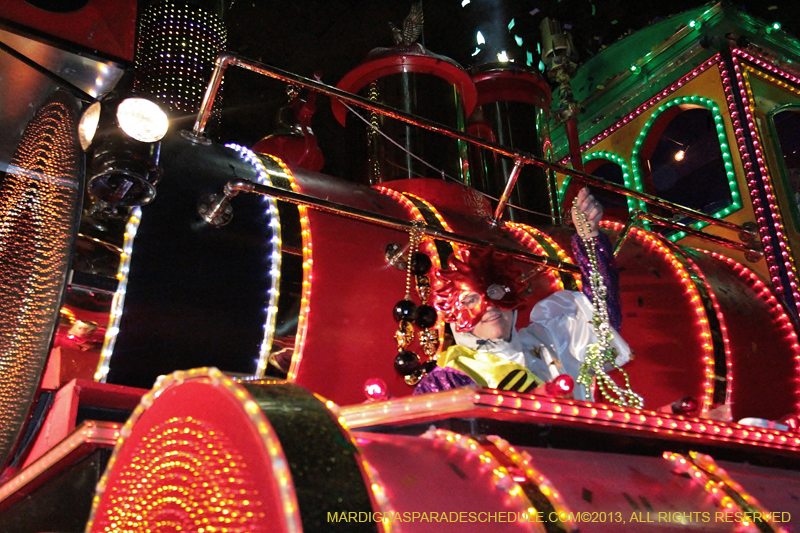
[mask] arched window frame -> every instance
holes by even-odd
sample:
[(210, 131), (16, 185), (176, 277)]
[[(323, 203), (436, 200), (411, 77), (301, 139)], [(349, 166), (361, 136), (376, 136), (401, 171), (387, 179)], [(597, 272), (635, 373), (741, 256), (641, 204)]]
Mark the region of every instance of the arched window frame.
[[(742, 204), (724, 123), (719, 107), (713, 100), (697, 95), (676, 98), (667, 102), (656, 110), (646, 122), (635, 142), (631, 158), (631, 166), (636, 190), (644, 192), (642, 171), (640, 162), (641, 152), (651, 129), (661, 115), (675, 106), (685, 106), (689, 108), (705, 108), (711, 112), (717, 134), (725, 171), (731, 193), (732, 204), (712, 214), (713, 218), (722, 218), (741, 209)], [(673, 242), (681, 239), (687, 235), (679, 231), (667, 237)], [(698, 220), (691, 226), (699, 230), (709, 224)], [(647, 211), (647, 205), (643, 202), (639, 202), (640, 209)]]
[[(800, 113), (800, 103), (798, 104), (788, 104), (782, 105), (773, 109), (766, 115), (769, 132), (769, 134), (778, 141), (771, 144), (774, 151), (777, 164), (777, 172), (772, 172), (773, 180), (777, 175), (782, 182), (784, 191), (790, 191), (791, 187), (788, 175), (788, 170), (785, 163), (785, 159), (778, 135), (777, 127), (775, 125), (775, 116), (783, 112), (790, 111), (794, 111)], [(796, 231), (800, 231), (800, 208), (792, 201), (788, 202), (792, 221)]]
[[(619, 165), (622, 171), (624, 185), (628, 188), (634, 188), (634, 181), (630, 166), (621, 156), (610, 152), (600, 150), (584, 155), (583, 158), (584, 163), (592, 160), (601, 159), (607, 160), (612, 163)], [(558, 192), (559, 204), (563, 203), (567, 191), (571, 182), (571, 176), (566, 176)], [(630, 197), (626, 197), (629, 212), (636, 209), (636, 200)]]

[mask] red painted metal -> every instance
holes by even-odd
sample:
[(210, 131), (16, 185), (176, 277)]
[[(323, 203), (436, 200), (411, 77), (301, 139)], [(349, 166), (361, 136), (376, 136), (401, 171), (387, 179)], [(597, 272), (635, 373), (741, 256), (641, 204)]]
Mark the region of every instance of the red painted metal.
[(59, 390), (35, 441), (32, 446), (24, 463), (23, 468), (28, 466), (76, 429), (76, 420), (79, 406), (91, 406), (112, 409), (133, 410), (146, 390), (85, 380), (73, 380)]
[(758, 278), (747, 268), (735, 262), (728, 262), (704, 253), (693, 253), (692, 258), (702, 269), (716, 296), (723, 314), (731, 344), (732, 392), (730, 400), (734, 421), (746, 417), (756, 417), (774, 420), (795, 412), (799, 391), (798, 361), (793, 353), (797, 344), (796, 334), (782, 307), (764, 285), (754, 283)]
[(110, 2), (103, 0), (90, 0), (82, 8), (69, 12), (54, 12), (39, 8), (23, 0), (4, 0), (1, 17), (9, 21), (29, 28), (34, 31), (73, 43), (85, 49), (128, 62), (133, 62), (137, 12), (137, 2), (133, 0), (121, 0)]
[[(367, 84), (381, 77), (404, 72), (410, 72), (435, 75), (448, 81), (456, 87), (463, 100), (465, 115), (469, 115), (476, 105), (477, 97), (475, 86), (470, 77), (458, 64), (448, 58), (430, 53), (419, 45), (413, 45), (409, 47), (394, 49), (381, 49), (372, 58), (368, 57), (366, 61), (351, 71), (337, 84), (337, 88), (352, 93), (357, 93)], [(332, 100), (331, 105), (334, 115), (341, 124), (345, 126), (347, 110), (339, 100)]]
[(472, 78), (475, 83), (478, 92), (477, 107), (490, 103), (509, 101), (528, 103), (548, 111), (552, 100), (552, 92), (544, 78), (530, 71), (506, 69), (494, 69), (473, 74)]

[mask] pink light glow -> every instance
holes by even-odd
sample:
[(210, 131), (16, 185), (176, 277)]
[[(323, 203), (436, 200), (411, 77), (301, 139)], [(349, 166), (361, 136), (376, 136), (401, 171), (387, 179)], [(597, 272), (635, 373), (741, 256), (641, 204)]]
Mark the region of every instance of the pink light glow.
[(371, 378), (366, 381), (364, 385), (364, 392), (368, 400), (375, 401), (382, 401), (388, 399), (387, 387), (384, 381), (379, 378)]

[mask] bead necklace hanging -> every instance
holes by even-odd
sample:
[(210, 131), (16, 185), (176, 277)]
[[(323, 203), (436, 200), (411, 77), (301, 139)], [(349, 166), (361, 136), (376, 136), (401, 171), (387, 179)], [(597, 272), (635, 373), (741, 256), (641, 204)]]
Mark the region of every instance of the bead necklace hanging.
[[(590, 236), (591, 227), (586, 214), (577, 210), (577, 196), (573, 202), (573, 213), (577, 214), (576, 227), (585, 247), (591, 269), (590, 275), (592, 295), (592, 307), (593, 313), (591, 323), (598, 342), (588, 345), (585, 360), (579, 370), (578, 381), (590, 392), (593, 378), (597, 378), (598, 388), (602, 396), (611, 402), (624, 407), (643, 408), (643, 398), (631, 389), (629, 375), (616, 364), (617, 352), (610, 346), (613, 334), (609, 320), (607, 304), (607, 288), (598, 267), (596, 238)], [(605, 370), (606, 364), (621, 371), (625, 384), (622, 388), (611, 378)]]
[[(435, 357), (439, 344), (439, 333), (433, 327), (437, 320), (436, 309), (427, 304), (431, 291), (430, 281), (427, 275), (431, 267), (431, 259), (425, 254), (417, 250), (422, 239), (423, 227), (421, 222), (414, 222), (410, 232), (410, 239), (406, 263), (406, 276), (405, 297), (394, 305), (393, 316), (400, 326), (395, 334), (398, 350), (394, 363), (395, 370), (403, 376), (407, 384), (413, 386), (437, 365)], [(407, 348), (414, 339), (414, 323), (421, 329), (417, 337), (428, 360), (421, 364), (419, 355)], [(416, 291), (421, 303), (418, 307), (411, 299), (412, 276), (415, 281)]]

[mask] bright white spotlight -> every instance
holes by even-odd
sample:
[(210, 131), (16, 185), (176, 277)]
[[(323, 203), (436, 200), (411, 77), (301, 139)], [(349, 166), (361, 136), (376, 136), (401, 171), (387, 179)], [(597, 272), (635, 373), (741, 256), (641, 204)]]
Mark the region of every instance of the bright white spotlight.
[(117, 106), (117, 118), (120, 128), (129, 136), (141, 142), (155, 142), (161, 140), (166, 133), (169, 125), (166, 113), (156, 104), (149, 100), (141, 98), (127, 98)]
[(86, 110), (81, 117), (78, 128), (78, 133), (81, 146), (83, 150), (87, 150), (91, 143), (96, 133), (99, 122), (101, 106), (100, 102), (93, 102)]

